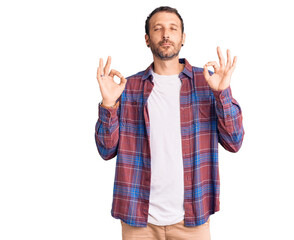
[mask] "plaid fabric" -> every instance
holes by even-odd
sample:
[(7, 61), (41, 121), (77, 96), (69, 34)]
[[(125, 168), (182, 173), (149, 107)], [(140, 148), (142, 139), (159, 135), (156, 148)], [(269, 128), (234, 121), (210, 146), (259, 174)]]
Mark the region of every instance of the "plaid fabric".
[[(232, 96), (230, 87), (222, 91), (215, 91), (210, 88), (203, 75), (203, 68), (192, 67), (185, 58), (180, 58), (178, 62), (186, 64), (184, 70), (179, 74), (182, 84), (180, 94), (180, 112), (181, 122), (182, 152), (184, 168), (184, 204), (185, 214), (184, 219), (185, 226), (196, 226), (205, 223), (211, 214), (219, 210), (220, 182), (218, 160), (218, 142), (229, 152), (236, 152), (240, 149), (244, 135), (241, 109), (238, 103)], [(117, 157), (113, 193), (113, 199), (111, 213), (112, 217), (119, 219), (132, 226), (141, 227), (146, 227), (148, 217), (151, 171), (150, 158), (150, 125), (147, 104), (147, 100), (153, 88), (153, 77), (151, 71), (154, 66), (154, 62), (145, 70), (128, 77), (125, 89), (119, 98), (114, 108), (103, 108), (100, 102), (98, 108), (99, 116), (95, 128), (95, 140), (99, 154), (105, 161)], [(210, 76), (214, 73), (209, 70)]]

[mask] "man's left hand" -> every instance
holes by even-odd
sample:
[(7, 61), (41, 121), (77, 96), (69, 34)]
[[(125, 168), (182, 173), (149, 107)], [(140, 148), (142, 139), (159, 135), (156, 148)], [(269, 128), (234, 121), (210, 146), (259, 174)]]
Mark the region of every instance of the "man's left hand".
[[(225, 66), (225, 61), (220, 49), (218, 45), (217, 50), (217, 51), (220, 63), (220, 66), (217, 65), (219, 64), (215, 61), (211, 61), (204, 65), (204, 69), (203, 73), (206, 80), (209, 85), (213, 90), (220, 91), (225, 89), (229, 87), (231, 79), (232, 72), (233, 72), (236, 66), (237, 59), (236, 55), (233, 60), (233, 65), (231, 62), (230, 50), (228, 48), (227, 51), (227, 63)], [(210, 75), (208, 71), (208, 66), (213, 66), (214, 70), (214, 74)]]

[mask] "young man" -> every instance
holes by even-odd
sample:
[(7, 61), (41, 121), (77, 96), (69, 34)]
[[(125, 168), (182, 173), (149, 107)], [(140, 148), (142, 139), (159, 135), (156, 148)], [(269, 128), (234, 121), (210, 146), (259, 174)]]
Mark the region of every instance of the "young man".
[[(209, 216), (219, 210), (219, 196), (220, 184), (218, 164), (218, 142), (228, 151), (236, 152), (240, 149), (244, 135), (241, 109), (238, 103), (232, 96), (230, 85), (231, 75), (236, 66), (236, 56), (231, 63), (230, 51), (227, 49), (227, 60), (226, 64), (219, 46), (217, 52), (220, 62), (220, 67), (215, 61), (209, 62), (202, 68), (191, 66), (186, 58), (179, 59), (179, 52), (185, 41), (184, 25), (181, 17), (176, 9), (168, 7), (159, 7), (148, 16), (145, 27), (146, 33), (145, 38), (147, 47), (151, 49), (154, 61), (147, 69), (125, 79), (121, 73), (115, 70), (109, 71), (111, 60), (109, 56), (105, 68), (101, 57), (97, 74), (102, 100), (99, 104), (99, 117), (95, 127), (95, 139), (99, 154), (105, 161), (117, 157), (111, 214), (115, 219), (121, 219), (123, 239), (210, 239), (209, 224)], [(121, 80), (120, 84), (116, 84), (113, 79), (114, 75), (118, 76)], [(207, 69), (208, 65), (214, 67), (214, 73)]]

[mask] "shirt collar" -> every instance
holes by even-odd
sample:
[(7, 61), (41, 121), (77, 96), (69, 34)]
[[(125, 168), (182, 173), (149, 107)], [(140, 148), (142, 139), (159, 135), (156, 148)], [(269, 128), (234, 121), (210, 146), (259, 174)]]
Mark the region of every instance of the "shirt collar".
[[(179, 78), (181, 74), (182, 73), (183, 73), (188, 76), (188, 77), (192, 79), (192, 67), (189, 63), (186, 58), (179, 58), (179, 63), (183, 63), (185, 64), (184, 67), (183, 71), (179, 74)], [(142, 81), (143, 80), (147, 79), (151, 74), (152, 76), (152, 71), (150, 71), (154, 69), (154, 63), (153, 61), (145, 71), (142, 77)]]

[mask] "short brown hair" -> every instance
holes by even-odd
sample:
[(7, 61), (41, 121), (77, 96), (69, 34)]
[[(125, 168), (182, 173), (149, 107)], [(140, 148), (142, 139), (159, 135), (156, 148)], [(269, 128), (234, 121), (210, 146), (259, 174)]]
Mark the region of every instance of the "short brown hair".
[(181, 21), (182, 29), (182, 34), (184, 31), (184, 25), (183, 20), (179, 13), (178, 13), (177, 9), (169, 7), (170, 6), (163, 6), (159, 7), (155, 9), (150, 13), (145, 22), (145, 32), (150, 38), (149, 31), (149, 23), (151, 18), (155, 13), (160, 12), (167, 12), (174, 13), (178, 16)]

